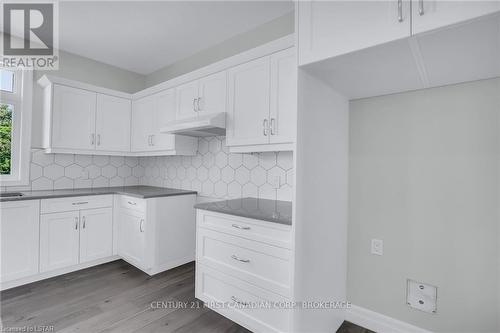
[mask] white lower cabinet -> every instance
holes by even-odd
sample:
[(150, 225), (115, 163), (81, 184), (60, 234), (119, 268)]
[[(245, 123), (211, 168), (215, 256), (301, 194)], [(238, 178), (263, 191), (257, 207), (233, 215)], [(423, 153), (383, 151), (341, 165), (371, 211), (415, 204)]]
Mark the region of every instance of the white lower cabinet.
[(80, 263), (91, 261), (111, 256), (113, 251), (113, 225), (112, 208), (99, 208), (80, 211)]
[(290, 242), (292, 234), (290, 226), (206, 211), (197, 210), (197, 230), (196, 277), (195, 289), (196, 297), (205, 302), (207, 306), (254, 332), (289, 332), (291, 323), (292, 273), (292, 253)]
[(11, 202), (0, 202), (0, 242), (1, 246), (0, 253), (1, 266), (0, 271), (0, 282), (4, 282), (18, 279), (33, 275), (38, 273), (39, 257), (39, 211), (40, 203), (38, 200)]
[(119, 246), (118, 251), (121, 257), (131, 264), (142, 266), (145, 265), (145, 226), (144, 227), (145, 219), (145, 214), (139, 211), (128, 209), (119, 209), (118, 214), (119, 223), (118, 232), (118, 242)]
[(78, 264), (79, 260), (79, 211), (67, 212), (46, 214), (41, 216), (40, 225), (40, 272), (45, 272)]

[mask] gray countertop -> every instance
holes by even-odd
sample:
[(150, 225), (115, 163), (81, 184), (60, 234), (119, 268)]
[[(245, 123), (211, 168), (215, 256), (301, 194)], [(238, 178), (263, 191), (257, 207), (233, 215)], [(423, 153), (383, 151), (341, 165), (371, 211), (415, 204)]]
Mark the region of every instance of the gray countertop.
[(240, 198), (242, 199), (237, 199), (221, 201), (201, 203), (195, 205), (195, 208), (227, 214), (267, 221), (287, 225), (292, 225), (292, 203), (287, 201), (281, 201), (264, 199), (248, 198)]
[(53, 190), (29, 191), (18, 191), (24, 195), (15, 197), (0, 197), (0, 202), (9, 201), (43, 199), (69, 197), (94, 195), (119, 194), (145, 199), (150, 198), (194, 194), (198, 192), (177, 189), (147, 186), (138, 185), (136, 186), (112, 187), (90, 188), (71, 189)]

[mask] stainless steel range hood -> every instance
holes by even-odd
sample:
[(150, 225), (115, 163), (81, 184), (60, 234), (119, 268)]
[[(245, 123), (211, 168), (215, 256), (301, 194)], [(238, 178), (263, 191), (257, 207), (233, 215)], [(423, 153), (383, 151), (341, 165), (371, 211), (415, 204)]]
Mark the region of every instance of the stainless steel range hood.
[(183, 119), (171, 122), (160, 130), (163, 133), (175, 134), (198, 137), (203, 136), (226, 136), (225, 119), (227, 114), (223, 112), (193, 117), (194, 118)]

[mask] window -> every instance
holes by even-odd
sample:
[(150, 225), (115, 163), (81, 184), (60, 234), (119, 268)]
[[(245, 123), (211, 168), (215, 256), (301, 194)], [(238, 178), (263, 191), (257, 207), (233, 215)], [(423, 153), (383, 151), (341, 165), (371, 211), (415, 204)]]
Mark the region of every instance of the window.
[(19, 70), (7, 69), (0, 67), (0, 180), (2, 186), (19, 185), (26, 185), (29, 181), (29, 167), (31, 132), (32, 84), (32, 72), (27, 70), (17, 69)]

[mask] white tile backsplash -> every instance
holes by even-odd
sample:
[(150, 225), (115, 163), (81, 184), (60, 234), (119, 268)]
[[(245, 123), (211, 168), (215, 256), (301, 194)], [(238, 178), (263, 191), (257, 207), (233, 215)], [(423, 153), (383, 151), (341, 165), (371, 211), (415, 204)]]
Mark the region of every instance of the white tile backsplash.
[[(65, 154), (46, 154), (40, 149), (33, 149), (30, 167), (30, 184), (26, 186), (4, 187), (0, 189), (12, 191), (43, 190), (133, 185), (147, 185), (195, 190), (202, 196), (221, 199), (226, 198), (236, 198), (244, 196), (284, 200), (292, 200), (293, 173), (293, 152), (272, 152), (248, 154), (237, 154), (229, 153), (224, 137), (208, 137), (198, 139), (198, 153), (194, 156), (125, 157), (117, 156), (100, 156)], [(280, 178), (279, 189), (275, 188), (276, 177)]]

